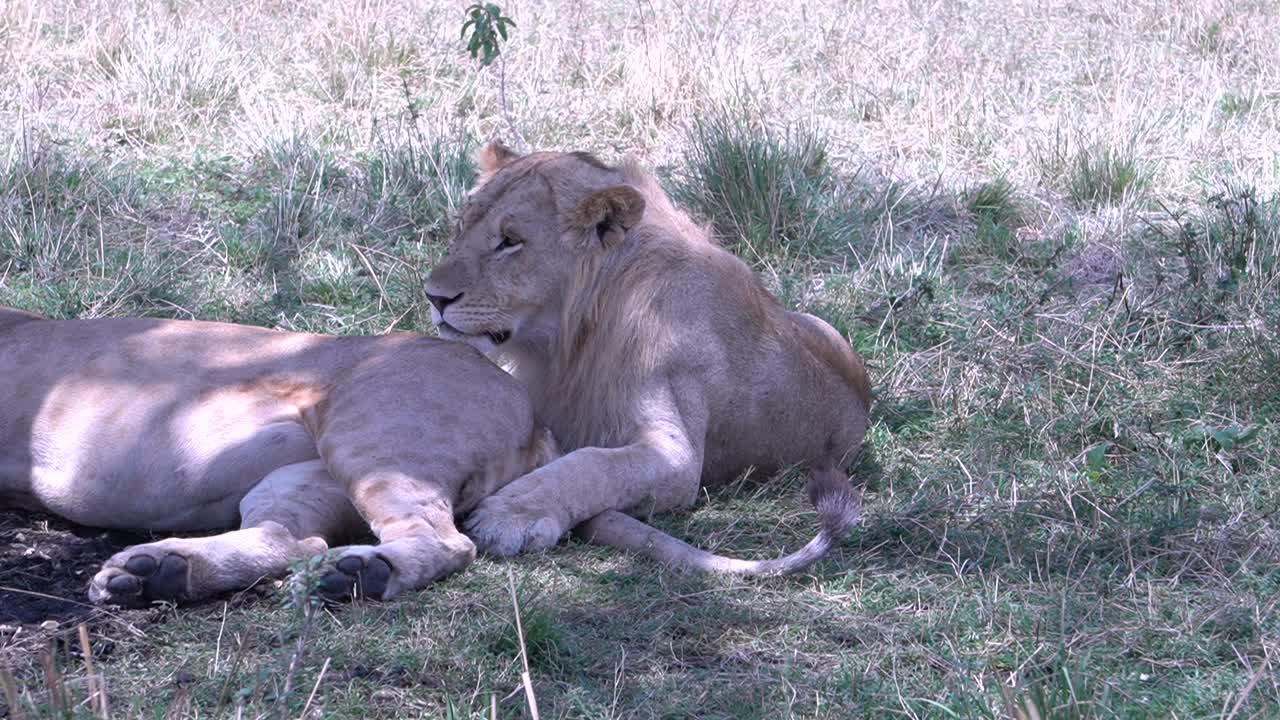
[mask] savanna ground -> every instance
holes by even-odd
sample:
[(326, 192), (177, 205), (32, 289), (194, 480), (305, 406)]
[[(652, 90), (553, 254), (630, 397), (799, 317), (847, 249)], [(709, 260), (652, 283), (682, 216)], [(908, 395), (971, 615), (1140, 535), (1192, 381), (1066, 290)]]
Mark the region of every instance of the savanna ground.
[[(519, 597), (531, 676), (542, 717), (1280, 717), (1280, 122), (1280, 10), (1274, 2), (785, 2), (781, 0), (503, 3), (517, 25), (501, 62), (480, 71), (460, 42), (460, 2), (132, 2), (9, 0), (0, 6), (0, 303), (60, 317), (142, 315), (219, 320), (335, 334), (430, 329), (420, 281), (443, 248), (479, 142), (499, 135), (526, 147), (594, 150), (610, 161), (634, 154), (766, 280), (788, 306), (828, 318), (870, 362), (878, 400), (856, 480), (867, 484), (866, 520), (833, 555), (802, 577), (757, 581), (678, 576), (639, 560), (573, 543), (506, 563), (483, 558), (460, 576), (394, 602), (306, 613), (272, 584), (196, 607), (104, 612), (31, 593), (80, 601), (93, 566), (128, 539), (13, 512), (1, 517), (0, 584), (9, 717), (94, 714), (89, 691), (105, 686), (111, 716), (527, 717), (510, 589)], [(692, 513), (658, 518), (662, 527), (720, 552), (767, 557), (801, 545), (816, 526), (797, 477), (748, 478), (709, 493)], [(76, 627), (86, 622), (93, 667), (86, 664)]]

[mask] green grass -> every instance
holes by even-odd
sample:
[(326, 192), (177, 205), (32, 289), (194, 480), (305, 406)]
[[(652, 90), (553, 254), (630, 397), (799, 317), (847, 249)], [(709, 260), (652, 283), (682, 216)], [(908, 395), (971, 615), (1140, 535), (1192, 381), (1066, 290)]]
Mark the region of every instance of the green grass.
[(1250, 112), (1266, 100), (1256, 95), (1225, 92), (1219, 102), (1219, 109), (1224, 115), (1231, 116), (1242, 115)]
[(676, 192), (677, 199), (695, 214), (712, 219), (720, 236), (739, 253), (759, 259), (772, 256), (792, 256), (796, 254), (824, 254), (849, 242), (848, 210), (838, 204), (841, 191), (828, 160), (827, 140), (818, 132), (803, 126), (776, 128), (755, 117), (741, 104), (712, 109), (689, 129), (687, 142), (689, 153)]
[[(610, 7), (546, 5), (520, 22), (504, 56), (509, 109), (502, 111), (496, 67), (476, 73), (456, 40), (461, 14), (446, 4), (363, 6), (360, 12), (286, 4), (221, 15), (182, 1), (155, 15), (125, 4), (45, 18), (22, 3), (0, 10), (17, 61), (0, 67), (0, 303), (60, 317), (139, 315), (210, 319), (337, 334), (429, 329), (421, 280), (443, 253), (456, 209), (475, 175), (471, 151), (515, 122), (533, 146), (637, 155), (792, 308), (825, 317), (868, 359), (877, 398), (855, 480), (867, 483), (865, 520), (830, 557), (802, 577), (751, 581), (674, 575), (642, 561), (572, 542), (514, 562), (482, 558), (464, 573), (394, 602), (306, 613), (273, 584), (204, 605), (93, 614), (90, 648), (117, 717), (297, 717), (332, 717), (509, 717), (528, 717), (509, 584), (517, 590), (534, 692), (544, 718), (826, 718), (830, 717), (1259, 718), (1280, 715), (1280, 483), (1280, 175), (1276, 175), (1275, 8), (1251, 3), (1208, 16), (1192, 7), (1083, 5), (1096, 23), (1041, 5), (906, 8), (750, 3), (711, 19), (659, 0), (622, 19)], [(661, 527), (718, 552), (763, 558), (800, 546), (817, 525), (798, 476), (786, 474), (711, 489), (693, 512), (656, 517)], [(51, 688), (81, 702), (90, 689), (74, 626), (0, 628), (0, 651), (28, 717), (56, 717)], [(54, 674), (46, 675), (35, 639), (53, 638)]]
[(1006, 177), (999, 177), (993, 180), (976, 185), (966, 193), (965, 202), (966, 209), (975, 219), (1009, 227), (1015, 227), (1022, 224), (1024, 212), (1021, 202), (1017, 196), (1017, 189)]
[(1134, 150), (1130, 147), (1099, 143), (1079, 149), (1067, 168), (1067, 194), (1072, 201), (1081, 207), (1110, 205), (1139, 196), (1150, 185), (1150, 171), (1145, 167)]

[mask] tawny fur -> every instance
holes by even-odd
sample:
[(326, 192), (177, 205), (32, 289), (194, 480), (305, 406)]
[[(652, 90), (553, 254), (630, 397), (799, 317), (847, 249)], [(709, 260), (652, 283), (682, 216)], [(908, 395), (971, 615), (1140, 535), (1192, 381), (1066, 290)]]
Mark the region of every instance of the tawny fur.
[[(489, 148), (481, 151), (482, 178), (463, 207), (461, 229), (444, 261), (426, 283), (441, 336), (469, 343), (503, 362), (527, 385), (540, 416), (569, 453), (482, 501), (467, 523), (468, 534), (484, 549), (501, 554), (548, 546), (575, 526), (589, 539), (645, 554), (688, 569), (763, 574), (794, 572), (812, 564), (841, 539), (858, 516), (858, 497), (842, 471), (860, 445), (866, 428), (871, 389), (862, 362), (838, 333), (819, 318), (785, 311), (741, 260), (724, 250), (669, 201), (652, 177), (633, 164), (613, 169), (582, 153), (537, 153), (525, 156)], [(801, 551), (774, 561), (739, 561), (706, 554), (626, 516), (691, 505), (701, 483), (720, 483), (753, 466), (767, 472), (795, 463), (810, 468), (810, 488), (824, 523), (818, 537)]]
[(90, 596), (97, 602), (133, 604), (156, 599), (187, 600), (248, 586), (264, 576), (284, 574), (290, 563), (371, 528), (380, 541), (378, 546), (351, 546), (336, 552), (331, 567), (381, 565), (376, 597), (388, 598), (461, 569), (474, 558), (474, 545), (454, 527), (454, 513), (466, 511), (506, 483), (553, 458), (557, 452), (520, 385), (470, 348), (410, 334), (369, 337), (327, 337), (221, 324), (151, 319), (48, 320), (0, 307), (0, 505), (43, 510), (89, 526), (179, 532), (240, 529), (207, 537), (163, 540), (126, 549), (109, 560), (91, 583)]

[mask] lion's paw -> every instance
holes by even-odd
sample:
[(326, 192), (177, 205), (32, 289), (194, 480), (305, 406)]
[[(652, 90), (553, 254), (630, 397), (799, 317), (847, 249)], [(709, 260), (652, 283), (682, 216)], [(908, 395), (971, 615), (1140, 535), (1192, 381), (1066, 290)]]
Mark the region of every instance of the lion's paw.
[(553, 547), (569, 529), (565, 521), (552, 515), (528, 510), (508, 498), (498, 494), (484, 499), (464, 522), (464, 530), (480, 550), (488, 554), (500, 556), (512, 556), (522, 552), (543, 550)]
[(389, 598), (395, 593), (392, 584), (394, 570), (390, 562), (370, 546), (353, 546), (342, 549), (334, 561), (325, 564), (316, 587), (316, 593), (328, 602), (345, 602), (355, 598), (380, 600)]
[(142, 607), (154, 601), (178, 601), (188, 598), (190, 587), (190, 562), (183, 556), (155, 546), (142, 545), (126, 549), (108, 559), (101, 570), (90, 580), (89, 595), (91, 601), (98, 605), (108, 604), (126, 607)]

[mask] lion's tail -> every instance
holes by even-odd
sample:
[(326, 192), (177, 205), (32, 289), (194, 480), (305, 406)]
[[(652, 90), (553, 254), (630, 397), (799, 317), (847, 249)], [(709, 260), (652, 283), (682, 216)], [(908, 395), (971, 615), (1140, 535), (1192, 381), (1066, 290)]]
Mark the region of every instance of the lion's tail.
[(579, 526), (575, 533), (590, 543), (607, 546), (635, 553), (680, 570), (721, 574), (733, 574), (759, 576), (782, 575), (803, 571), (818, 561), (834, 546), (842, 541), (861, 516), (861, 496), (841, 473), (828, 471), (811, 471), (808, 484), (809, 494), (820, 516), (821, 528), (817, 536), (796, 552), (772, 560), (744, 560), (717, 555), (694, 547), (633, 517), (617, 511), (606, 511)]

